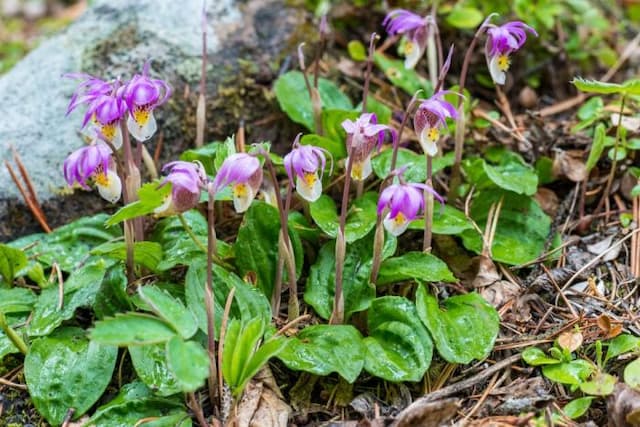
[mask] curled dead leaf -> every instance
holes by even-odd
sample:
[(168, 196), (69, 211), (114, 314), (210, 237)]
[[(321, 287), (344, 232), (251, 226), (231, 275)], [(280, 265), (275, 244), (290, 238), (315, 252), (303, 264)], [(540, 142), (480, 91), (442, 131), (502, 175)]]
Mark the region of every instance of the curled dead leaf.
[(498, 309), (511, 299), (516, 297), (520, 294), (521, 290), (520, 286), (510, 281), (504, 280), (500, 280), (484, 288), (480, 292), (481, 296), (488, 302)]
[(574, 182), (582, 182), (587, 178), (588, 174), (585, 163), (583, 160), (583, 151), (575, 150), (570, 150), (566, 151), (558, 151), (554, 159), (552, 169), (555, 176), (564, 176)]
[(552, 190), (542, 187), (540, 187), (534, 196), (535, 200), (537, 201), (544, 212), (549, 216), (554, 217), (557, 213), (559, 206), (559, 200), (557, 195)]
[(567, 351), (572, 352), (576, 351), (582, 344), (583, 340), (583, 336), (580, 331), (574, 330), (576, 331), (570, 331), (564, 332), (559, 336), (557, 341), (559, 346)]
[(617, 383), (612, 394), (607, 399), (607, 407), (609, 427), (640, 427), (640, 393), (623, 383)]
[(429, 402), (422, 400), (416, 401), (400, 413), (397, 417), (396, 422), (391, 426), (396, 427), (438, 427), (442, 425), (448, 425), (448, 421), (455, 415), (460, 406), (460, 400), (452, 398)]
[(491, 259), (483, 255), (480, 255), (472, 259), (472, 267), (475, 274), (472, 283), (472, 287), (477, 288), (488, 286), (501, 279), (501, 277), (497, 270), (495, 265)]

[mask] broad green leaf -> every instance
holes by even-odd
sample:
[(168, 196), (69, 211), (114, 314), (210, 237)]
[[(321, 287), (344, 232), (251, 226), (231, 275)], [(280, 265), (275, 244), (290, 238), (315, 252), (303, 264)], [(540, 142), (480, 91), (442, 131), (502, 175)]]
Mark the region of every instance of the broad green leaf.
[(579, 418), (585, 414), (590, 407), (592, 402), (596, 397), (589, 396), (575, 399), (566, 404), (563, 410), (564, 414), (568, 417), (574, 420)]
[(313, 325), (305, 328), (294, 337), (290, 341), (286, 348), (277, 356), (289, 369), (308, 372), (321, 376), (326, 376), (333, 372), (337, 373), (350, 383), (355, 381), (363, 368), (365, 349), (360, 333), (352, 325)]
[(82, 265), (86, 264), (89, 258), (88, 253), (95, 246), (121, 236), (121, 230), (117, 227), (106, 228), (104, 224), (109, 215), (99, 214), (91, 217), (84, 217), (69, 224), (58, 228), (47, 234), (42, 233), (30, 235), (12, 242), (8, 245), (17, 248), (30, 247), (26, 252), (27, 256), (37, 261), (47, 267), (56, 262), (63, 272), (72, 272)]
[(71, 319), (74, 315), (77, 308), (82, 307), (90, 307), (94, 303), (106, 272), (106, 263), (98, 261), (85, 266), (73, 272), (64, 283), (64, 291), (61, 309), (58, 287), (50, 287), (43, 290), (38, 298), (34, 308), (33, 316), (27, 328), (27, 335), (32, 336), (42, 336), (47, 335), (61, 324), (65, 320)]
[(93, 308), (97, 319), (103, 320), (106, 317), (112, 317), (117, 313), (127, 311), (133, 309), (127, 290), (127, 278), (121, 266), (115, 266), (108, 271), (104, 278), (96, 296)]
[(579, 119), (583, 121), (598, 118), (603, 110), (604, 106), (604, 102), (602, 97), (596, 96), (585, 101), (576, 113)]
[(74, 418), (79, 418), (99, 399), (110, 382), (115, 365), (118, 351), (116, 347), (102, 345), (88, 340), (84, 331), (78, 328), (66, 327), (33, 342), (25, 359), (25, 374), (30, 396), (39, 412), (53, 425), (61, 424), (70, 407), (75, 409)]
[(620, 84), (616, 83), (610, 83), (593, 80), (586, 80), (576, 76), (572, 82), (579, 90), (590, 93), (611, 94), (634, 95), (640, 95), (640, 79), (632, 79)]
[(475, 28), (483, 21), (484, 17), (483, 13), (475, 7), (460, 7), (456, 6), (451, 11), (445, 20), (450, 25), (459, 29), (471, 29)]
[(444, 262), (430, 253), (416, 252), (407, 252), (401, 256), (389, 258), (382, 262), (378, 276), (377, 285), (383, 285), (401, 282), (412, 279), (421, 282), (455, 282), (456, 280), (452, 273)]
[(433, 344), (426, 329), (418, 318), (418, 314), (414, 305), (404, 297), (392, 296), (376, 298), (371, 304), (368, 317), (369, 337), (364, 339), (366, 350), (364, 369), (373, 375), (386, 380), (395, 382), (406, 381), (419, 381), (430, 366), (433, 349)]
[[(351, 244), (347, 244), (345, 258), (343, 276), (343, 288), (345, 303), (345, 314), (347, 318), (354, 312), (366, 310), (375, 296), (375, 287), (368, 281), (371, 271), (373, 251), (373, 232), (369, 235)], [(332, 311), (335, 292), (335, 241), (329, 241), (321, 248), (315, 263), (311, 267), (305, 290), (304, 297), (305, 302), (313, 307), (320, 317), (328, 320)], [(396, 239), (387, 235), (383, 251), (383, 259), (387, 258), (395, 252), (396, 244)]]
[[(373, 192), (367, 192), (353, 202), (348, 211), (345, 226), (345, 238), (347, 243), (351, 243), (364, 237), (374, 228), (377, 217), (377, 201), (378, 195)], [(316, 202), (310, 204), (310, 213), (315, 223), (330, 237), (335, 238), (339, 228), (339, 218), (335, 203), (332, 198), (326, 195), (322, 195)]]
[(346, 139), (346, 132), (342, 126), (343, 122), (348, 119), (354, 121), (360, 116), (359, 112), (348, 109), (327, 109), (322, 111), (322, 120), (324, 136), (332, 140), (336, 143), (335, 152), (332, 152), (335, 161), (345, 158), (347, 154), (345, 143)]
[(422, 91), (419, 95), (420, 98), (427, 98), (432, 95), (433, 90), (431, 83), (419, 75), (415, 70), (411, 69), (407, 70), (404, 66), (404, 61), (390, 58), (381, 53), (374, 53), (374, 63), (382, 70), (393, 85), (402, 89), (407, 93), (412, 96), (418, 91)]
[(190, 162), (197, 161), (201, 163), (205, 169), (206, 173), (209, 175), (214, 175), (216, 171), (215, 160), (218, 153), (222, 147), (225, 147), (223, 142), (216, 141), (197, 148), (186, 150), (180, 156), (180, 160)]
[[(466, 230), (469, 230), (473, 228), (471, 224), (463, 212), (449, 205), (445, 205), (442, 207), (436, 202), (433, 216), (432, 229), (433, 234), (457, 235)], [(415, 230), (424, 230), (424, 218), (420, 218), (411, 222), (408, 229)]]
[(615, 385), (617, 382), (617, 378), (609, 374), (605, 373), (596, 373), (590, 381), (580, 383), (579, 387), (581, 391), (587, 394), (597, 396), (606, 396), (613, 393)]
[(22, 250), (11, 247), (4, 244), (0, 244), (0, 276), (2, 276), (7, 283), (11, 284), (16, 275), (17, 272), (27, 266), (27, 257)]
[(526, 164), (518, 157), (511, 155), (507, 155), (497, 159), (499, 163), (495, 165), (491, 165), (483, 159), (478, 158), (472, 159), (468, 159), (463, 162), (463, 167), (469, 181), (479, 189), (492, 189), (499, 188), (520, 194), (529, 195), (533, 195), (537, 192), (538, 179), (537, 175), (532, 167)]
[(536, 347), (529, 347), (523, 351), (522, 356), (523, 360), (530, 365), (535, 366), (547, 365), (558, 364), (562, 361), (548, 356), (544, 351)]
[(573, 361), (550, 365), (544, 365), (542, 368), (543, 375), (552, 381), (564, 384), (573, 385), (579, 385), (585, 381), (594, 371), (595, 367), (584, 359), (577, 359)]
[[(403, 175), (406, 182), (413, 182), (424, 183), (426, 178), (426, 163), (425, 156), (404, 148), (398, 148), (396, 168), (403, 166), (408, 166)], [(373, 170), (378, 178), (383, 179), (387, 177), (390, 171), (393, 151), (391, 148), (383, 151), (372, 159), (372, 164)], [(433, 157), (432, 166), (432, 171), (434, 174), (454, 164), (454, 152), (449, 152), (443, 156)]]
[(24, 288), (16, 288), (18, 287), (8, 289), (0, 288), (0, 312), (5, 314), (26, 312), (30, 312), (37, 300), (37, 297), (32, 290)]
[[(160, 344), (136, 345), (128, 347), (129, 352), (133, 366), (140, 380), (154, 392), (154, 394), (161, 396), (170, 396), (183, 390), (180, 385), (173, 370), (169, 367), (167, 347), (165, 343), (158, 343)], [(178, 340), (179, 338), (174, 336)]]
[(442, 310), (439, 306), (437, 299), (426, 291), (425, 286), (419, 286), (416, 295), (416, 304), (418, 315), (429, 331), (439, 353), (445, 360), (451, 363), (468, 364), (474, 359), (481, 360), (487, 357), (493, 348), (499, 330), (500, 318), (494, 307), (488, 303), (478, 293), (472, 293), (450, 297), (442, 301)]
[[(183, 403), (183, 397), (179, 395), (172, 398), (156, 397), (150, 389), (141, 382), (136, 381), (122, 387), (118, 395), (108, 403), (98, 408), (88, 422), (86, 427), (117, 427), (138, 425), (141, 419), (157, 418), (153, 422), (166, 422), (162, 424), (155, 424), (156, 427), (191, 427), (191, 417), (186, 413)], [(143, 422), (142, 426), (148, 427), (151, 422)]]
[(126, 220), (146, 215), (153, 213), (155, 209), (162, 205), (171, 192), (171, 184), (161, 186), (159, 181), (143, 184), (138, 191), (138, 200), (122, 207), (105, 222), (106, 226), (112, 226)]
[(630, 363), (625, 367), (623, 377), (626, 384), (631, 387), (637, 390), (640, 390), (640, 359), (636, 359)]
[(20, 351), (6, 335), (0, 330), (0, 363), (6, 355), (20, 353)]
[(240, 385), (241, 390), (245, 387), (247, 382), (257, 374), (263, 366), (265, 366), (270, 359), (277, 356), (281, 351), (285, 349), (289, 342), (288, 338), (281, 336), (273, 336), (261, 343), (245, 367), (243, 371), (244, 383)]
[(192, 392), (198, 389), (204, 384), (204, 380), (209, 376), (209, 357), (207, 351), (199, 344), (193, 341), (185, 341), (177, 336), (167, 342), (166, 347), (168, 365), (178, 382), (183, 392)]
[[(154, 272), (158, 272), (157, 267), (163, 256), (162, 251), (162, 247), (158, 242), (144, 241), (134, 243), (134, 262), (145, 267)], [(91, 251), (91, 255), (99, 255), (113, 258), (122, 261), (126, 260), (127, 256), (127, 246), (125, 242), (112, 242), (105, 243), (95, 248)]]
[[(215, 314), (216, 336), (219, 336), (219, 331), (222, 320), (222, 316), (227, 297), (231, 289), (235, 287), (235, 292), (230, 312), (230, 318), (245, 321), (255, 318), (261, 318), (267, 321), (271, 318), (271, 309), (270, 302), (260, 290), (243, 281), (239, 277), (217, 265), (213, 265), (213, 284), (215, 300)], [(185, 294), (188, 307), (195, 316), (199, 328), (206, 333), (207, 329), (207, 318), (205, 304), (206, 262), (196, 259), (189, 267), (185, 280)]]
[(141, 297), (151, 308), (153, 312), (174, 328), (184, 339), (188, 339), (194, 335), (198, 328), (196, 321), (192, 313), (185, 307), (181, 301), (175, 298), (166, 292), (153, 285), (139, 286), (138, 292)]
[[(237, 256), (235, 262), (239, 272), (243, 277), (250, 272), (255, 273), (257, 278), (257, 286), (270, 300), (273, 293), (277, 271), (278, 251), (278, 243), (281, 230), (280, 218), (277, 208), (263, 202), (254, 202), (244, 216), (243, 221), (239, 229), (235, 245), (235, 249)], [(295, 251), (297, 245), (299, 250), (301, 246), (298, 235), (289, 226), (289, 235), (293, 245), (297, 274), (300, 274), (303, 260), (303, 255), (300, 250)]]
[(595, 130), (592, 144), (586, 164), (587, 171), (591, 171), (597, 163), (600, 158), (605, 147), (606, 128), (604, 124), (600, 122)]
[(634, 351), (640, 351), (640, 338), (629, 334), (622, 334), (606, 342), (607, 348), (607, 353), (605, 359), (605, 363), (610, 360), (620, 355)]
[(363, 43), (357, 40), (352, 40), (347, 44), (347, 49), (350, 56), (354, 61), (364, 61), (367, 59), (367, 55), (366, 48)]
[(166, 342), (175, 336), (176, 332), (164, 322), (156, 317), (140, 313), (127, 313), (125, 314), (118, 314), (113, 318), (109, 318), (96, 322), (90, 334), (92, 340), (105, 345), (127, 346), (138, 345), (146, 345)]
[(341, 140), (337, 140), (315, 134), (305, 134), (300, 140), (301, 145), (311, 145), (319, 147), (324, 149), (328, 151), (332, 156), (334, 161), (347, 157), (345, 142)]
[[(275, 83), (273, 88), (281, 108), (289, 117), (291, 120), (304, 126), (311, 131), (315, 131), (315, 126), (313, 116), (312, 105), (303, 75), (300, 71), (289, 71), (278, 78)], [(321, 77), (318, 82), (318, 89), (323, 109), (342, 109), (349, 110), (353, 108), (351, 102), (347, 96), (343, 94), (339, 88), (332, 82)]]
[[(549, 233), (551, 220), (542, 210), (534, 199), (508, 192), (484, 191), (476, 195), (470, 213), (480, 228), (484, 230), (491, 204), (497, 203), (502, 196), (503, 201), (492, 248), (492, 258), (496, 261), (514, 265), (526, 263), (538, 257), (544, 249), (544, 245)], [(461, 234), (465, 248), (481, 254), (482, 246), (482, 240), (476, 230), (466, 230)]]

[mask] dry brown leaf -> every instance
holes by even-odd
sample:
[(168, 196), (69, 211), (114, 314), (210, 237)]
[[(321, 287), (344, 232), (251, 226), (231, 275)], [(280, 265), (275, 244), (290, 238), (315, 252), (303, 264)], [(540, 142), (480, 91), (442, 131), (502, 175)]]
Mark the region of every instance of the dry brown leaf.
[(543, 211), (549, 216), (554, 217), (557, 213), (559, 206), (559, 201), (558, 196), (551, 190), (543, 187), (539, 187), (534, 197), (539, 204)]
[(609, 316), (603, 314), (597, 318), (597, 324), (599, 328), (603, 331), (606, 339), (614, 338), (622, 333), (622, 326), (619, 322), (614, 324)]
[(408, 407), (399, 414), (396, 420), (392, 425), (394, 427), (439, 427), (445, 425), (449, 425), (448, 422), (456, 413), (460, 406), (460, 400), (451, 398), (430, 402), (417, 401)]
[(475, 274), (474, 278), (472, 282), (472, 287), (477, 288), (488, 286), (501, 279), (501, 277), (495, 265), (491, 259), (483, 255), (480, 255), (472, 259), (472, 267)]
[(571, 352), (576, 351), (582, 345), (583, 339), (583, 334), (579, 331), (569, 331), (561, 333), (558, 339), (558, 345), (562, 348)]
[(510, 281), (504, 280), (500, 280), (487, 287), (483, 288), (480, 292), (481, 296), (488, 302), (498, 309), (500, 307), (513, 298), (517, 297), (520, 294), (521, 290), (520, 286)]
[(247, 386), (233, 416), (227, 425), (232, 425), (235, 427), (287, 427), (292, 410), (274, 391), (267, 387), (261, 382), (253, 380)]
[(613, 393), (607, 399), (607, 410), (609, 423), (608, 427), (640, 427), (640, 393), (623, 383), (617, 383)]
[(585, 180), (587, 176), (587, 171), (585, 163), (583, 160), (583, 151), (575, 150), (570, 150), (566, 151), (558, 151), (553, 162), (553, 173), (557, 176), (565, 176), (570, 180), (574, 182), (581, 182)]

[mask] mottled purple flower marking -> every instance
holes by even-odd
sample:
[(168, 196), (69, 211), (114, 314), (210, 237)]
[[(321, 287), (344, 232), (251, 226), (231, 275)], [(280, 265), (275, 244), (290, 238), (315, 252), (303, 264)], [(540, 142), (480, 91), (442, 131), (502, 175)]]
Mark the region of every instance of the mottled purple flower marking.
[(353, 156), (353, 160), (351, 174), (352, 179), (360, 181), (364, 180), (372, 173), (371, 156), (374, 148), (381, 146), (384, 140), (384, 135), (385, 131), (389, 131), (395, 145), (396, 139), (396, 131), (392, 128), (386, 125), (377, 124), (377, 119), (375, 114), (371, 113), (363, 113), (355, 122), (348, 119), (342, 122), (342, 126), (347, 134), (346, 142), (347, 152)]
[(414, 116), (414, 128), (424, 153), (430, 156), (435, 156), (438, 150), (437, 143), (440, 137), (440, 130), (446, 126), (446, 118), (458, 119), (458, 114), (455, 107), (450, 103), (444, 99), (444, 95), (451, 93), (460, 96), (458, 93), (449, 91), (439, 91), (428, 99), (422, 101), (417, 110)]

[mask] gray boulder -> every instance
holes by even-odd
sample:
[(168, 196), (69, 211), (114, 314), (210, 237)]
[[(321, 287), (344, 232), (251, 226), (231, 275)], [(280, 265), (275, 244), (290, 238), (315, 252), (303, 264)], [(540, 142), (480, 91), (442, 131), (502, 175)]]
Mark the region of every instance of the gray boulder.
[[(65, 117), (66, 107), (77, 82), (61, 77), (64, 73), (81, 71), (107, 78), (119, 77), (128, 78), (140, 70), (145, 60), (152, 58), (151, 73), (154, 77), (167, 79), (175, 90), (171, 100), (157, 110), (159, 127), (162, 133), (162, 159), (166, 160), (192, 145), (195, 138), (195, 112), (201, 63), (201, 0), (96, 0), (83, 16), (61, 33), (43, 43), (0, 79), (0, 162), (11, 159), (10, 145), (14, 146), (24, 161), (49, 220), (53, 227), (75, 217), (104, 208), (105, 204), (95, 194), (59, 195), (65, 186), (61, 170), (64, 158), (83, 144), (78, 135), (82, 118), (81, 110)], [(249, 140), (268, 139), (275, 140), (282, 136), (283, 130), (269, 126), (269, 120), (260, 120), (278, 108), (265, 91), (276, 76), (280, 59), (293, 52), (298, 42), (292, 36), (304, 18), (303, 12), (286, 7), (283, 0), (207, 0), (208, 44), (207, 101), (207, 140), (220, 139), (234, 132), (242, 118), (247, 121)], [(0, 241), (36, 230), (37, 226), (19, 200), (19, 194), (4, 166), (0, 164)], [(159, 138), (157, 134), (148, 145), (152, 153)], [(287, 139), (293, 131), (284, 130)]]

